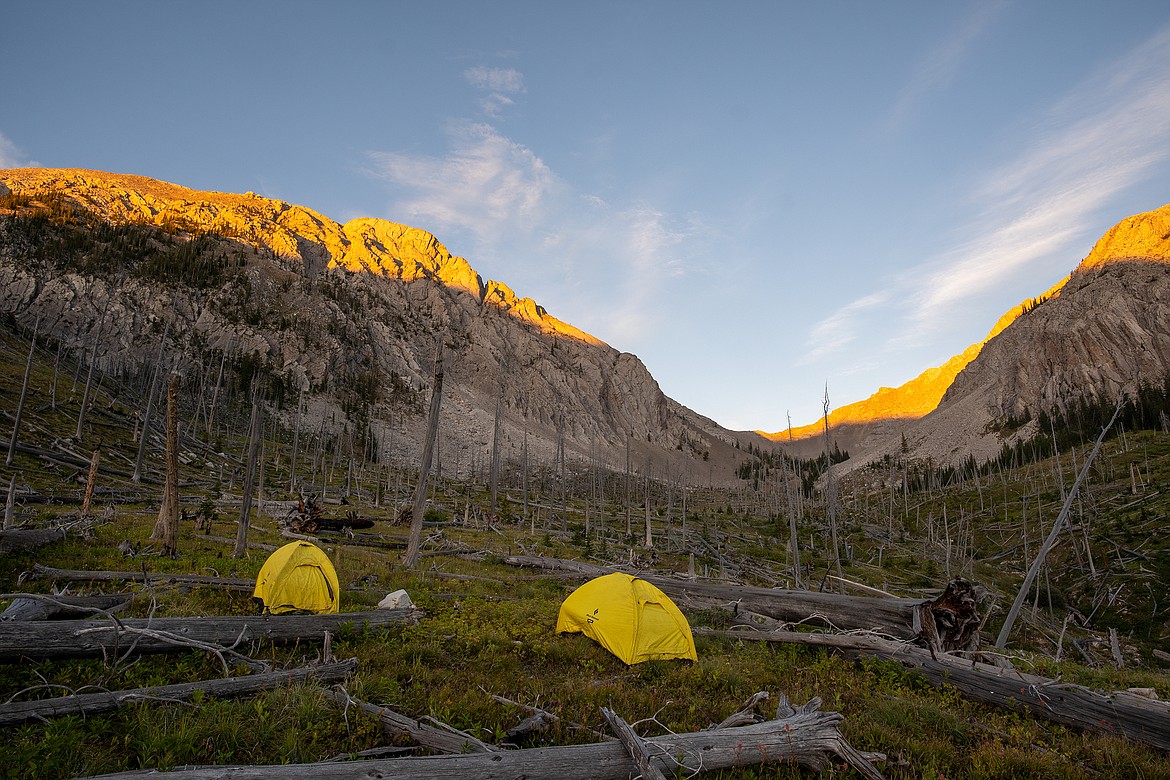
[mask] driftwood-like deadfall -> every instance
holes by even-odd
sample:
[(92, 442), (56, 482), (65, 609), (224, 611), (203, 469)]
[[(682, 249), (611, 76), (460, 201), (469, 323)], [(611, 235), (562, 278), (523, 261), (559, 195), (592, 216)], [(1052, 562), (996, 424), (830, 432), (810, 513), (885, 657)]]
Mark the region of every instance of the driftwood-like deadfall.
[(35, 548), (63, 540), (66, 536), (66, 530), (62, 528), (46, 528), (42, 529), (14, 529), (0, 530), (0, 555)]
[(192, 649), (198, 644), (228, 647), (259, 641), (281, 644), (299, 641), (321, 641), (326, 631), (336, 633), (342, 625), (378, 627), (413, 622), (418, 614), (416, 610), (407, 608), (323, 615), (229, 616), (106, 620), (50, 621), (11, 623), (0, 623), (0, 662), (12, 662), (22, 658), (51, 659), (100, 656), (127, 652), (146, 653), (179, 652)]
[(761, 632), (708, 630), (704, 633), (748, 641), (761, 641), (825, 647), (850, 658), (873, 657), (888, 659), (919, 671), (934, 685), (950, 684), (969, 699), (1011, 710), (1027, 710), (1033, 716), (1084, 731), (1124, 736), (1165, 752), (1170, 752), (1170, 702), (1154, 700), (1128, 692), (1099, 693), (1080, 686), (1062, 683), (1046, 678), (942, 653), (936, 654), (909, 644), (889, 641), (870, 636), (803, 633), (784, 631)]
[[(271, 766), (209, 767), (151, 774), (155, 777), (172, 777), (178, 780), (270, 780), (274, 778), (311, 778), (315, 780), (365, 780), (376, 777), (385, 780), (499, 780), (524, 777), (528, 780), (625, 780), (638, 774), (637, 764), (620, 742), (614, 741), (594, 744), (421, 757)], [(863, 755), (848, 745), (838, 729), (843, 716), (836, 712), (818, 712), (816, 699), (796, 711), (782, 703), (778, 719), (746, 726), (684, 734), (673, 734), (639, 739), (654, 766), (665, 775), (674, 776), (677, 770), (687, 777), (701, 771), (713, 771), (778, 762), (794, 763), (818, 772), (830, 766), (835, 756), (845, 760), (865, 778), (880, 780), (881, 775)], [(106, 780), (142, 777), (138, 772), (101, 775)]]
[(12, 599), (11, 603), (0, 615), (0, 622), (9, 621), (36, 621), (45, 620), (80, 619), (90, 617), (97, 613), (109, 614), (123, 610), (129, 605), (134, 595), (130, 593), (88, 596), (54, 595), (24, 593), (0, 594), (0, 599)]
[(204, 585), (234, 590), (252, 591), (255, 586), (255, 580), (241, 578), (147, 572), (110, 571), (94, 570), (69, 570), (34, 564), (34, 568), (22, 574), (20, 578), (21, 582), (37, 579), (48, 579), (56, 581), (113, 581), (142, 582), (149, 585), (179, 584), (188, 585)]
[[(674, 600), (700, 606), (729, 606), (789, 622), (814, 622), (845, 630), (867, 630), (876, 631), (901, 639), (914, 639), (920, 634), (919, 608), (923, 603), (923, 599), (866, 597), (796, 590), (782, 590), (748, 586), (693, 582), (639, 574), (641, 578), (655, 585)], [(535, 567), (596, 577), (616, 570), (580, 562), (532, 556), (511, 556), (504, 559), (506, 563), (517, 566)]]
[(197, 692), (216, 697), (238, 696), (310, 680), (323, 681), (336, 681), (348, 677), (356, 667), (356, 658), (340, 662), (243, 676), (180, 684), (146, 687), (128, 690), (87, 693), (37, 700), (0, 704), (0, 727), (32, 720), (69, 715), (90, 715), (145, 701), (187, 701)]
[(326, 696), (343, 708), (356, 707), (379, 718), (385, 731), (395, 737), (407, 737), (417, 744), (435, 752), (457, 754), (494, 752), (500, 750), (496, 746), (488, 744), (471, 735), (443, 724), (443, 728), (426, 724), (420, 720), (401, 714), (387, 707), (382, 707), (353, 698), (343, 691), (329, 690)]

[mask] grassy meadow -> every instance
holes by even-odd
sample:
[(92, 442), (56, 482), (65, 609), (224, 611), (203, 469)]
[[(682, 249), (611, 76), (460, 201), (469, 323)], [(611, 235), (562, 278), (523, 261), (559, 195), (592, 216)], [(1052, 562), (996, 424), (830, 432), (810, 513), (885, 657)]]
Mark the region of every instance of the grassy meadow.
[[(344, 685), (352, 696), (416, 717), (428, 716), (489, 742), (505, 742), (505, 733), (539, 707), (559, 720), (522, 746), (594, 743), (608, 733), (599, 708), (611, 707), (644, 735), (700, 730), (725, 718), (758, 690), (773, 695), (757, 711), (774, 714), (778, 693), (799, 704), (815, 697), (845, 716), (842, 731), (854, 748), (888, 755), (879, 768), (888, 778), (1170, 778), (1168, 757), (1122, 738), (1081, 734), (1022, 714), (973, 703), (887, 660), (847, 661), (821, 650), (747, 642), (703, 634), (703, 627), (726, 628), (730, 613), (715, 608), (688, 612), (698, 648), (698, 663), (657, 661), (628, 667), (585, 636), (553, 634), (559, 604), (580, 581), (507, 565), (503, 557), (517, 553), (583, 560), (681, 578), (693, 564), (698, 577), (781, 588), (793, 585), (787, 511), (796, 511), (803, 581), (813, 588), (834, 588), (826, 499), (817, 489), (797, 503), (775, 459), (745, 451), (743, 478), (732, 486), (691, 488), (684, 516), (678, 487), (650, 482), (626, 502), (625, 473), (606, 473), (603, 512), (599, 512), (596, 473), (573, 469), (562, 487), (552, 470), (530, 480), (526, 498), (516, 469), (505, 470), (497, 519), (486, 522), (489, 493), (483, 477), (434, 480), (420, 566), (403, 569), (400, 550), (323, 543), (340, 577), (342, 612), (368, 610), (393, 589), (405, 588), (422, 613), (417, 623), (384, 630), (342, 629), (330, 644), (334, 658), (358, 658), (357, 672)], [(267, 555), (262, 549), (233, 559), (247, 412), (238, 403), (208, 437), (191, 404), (182, 424), (196, 436), (183, 445), (180, 499), (189, 516), (214, 515), (210, 535), (183, 523), (175, 558), (159, 556), (149, 540), (159, 510), (161, 441), (148, 440), (146, 479), (130, 481), (138, 446), (132, 421), (150, 378), (104, 378), (93, 394), (81, 441), (74, 437), (86, 375), (48, 344), (35, 360), (19, 441), (48, 452), (103, 453), (92, 514), (106, 519), (87, 533), (33, 550), (0, 555), (0, 592), (135, 592), (128, 616), (254, 615), (250, 593), (214, 588), (20, 580), (36, 564), (66, 569), (164, 572), (254, 578)], [(1170, 581), (1170, 435), (1160, 430), (1127, 431), (1108, 439), (1012, 635), (1007, 652), (1017, 668), (1100, 690), (1147, 688), (1170, 700), (1169, 665), (1154, 654), (1170, 648), (1165, 583)], [(839, 486), (837, 513), (844, 578), (902, 596), (936, 596), (950, 577), (961, 575), (979, 584), (989, 616), (982, 638), (991, 643), (1096, 431), (1057, 457), (1024, 458), (1000, 468), (910, 480), (911, 465), (892, 461), (859, 471)], [(392, 743), (373, 716), (336, 705), (310, 683), (239, 698), (137, 703), (110, 713), (0, 728), (0, 777), (55, 778), (188, 765), (310, 762), (351, 755)], [(194, 651), (163, 655), (4, 664), (0, 676), (0, 698), (14, 700), (209, 679), (224, 674), (215, 656)], [(375, 464), (360, 453), (304, 434), (299, 475), (312, 485), (326, 484), (325, 515), (342, 518), (347, 510), (378, 519), (370, 532), (401, 539), (391, 520), (406, 502), (416, 473), (401, 464)], [(13, 522), (41, 527), (77, 519), (86, 468), (20, 450), (2, 474), (18, 486)], [(253, 516), (250, 542), (281, 545), (280, 521), (288, 511), (292, 432), (271, 425), (264, 449), (265, 500)], [(7, 331), (0, 345), (0, 408), (10, 411), (0, 435), (10, 436), (29, 342)], [(283, 669), (320, 658), (321, 643), (236, 648)], [(726, 778), (796, 778), (810, 774), (793, 766), (769, 765), (709, 775)], [(1108, 639), (1108, 629), (1117, 629), (1124, 665), (1117, 668)], [(852, 769), (835, 765), (822, 776), (852, 777)], [(643, 545), (648, 516), (655, 547)]]

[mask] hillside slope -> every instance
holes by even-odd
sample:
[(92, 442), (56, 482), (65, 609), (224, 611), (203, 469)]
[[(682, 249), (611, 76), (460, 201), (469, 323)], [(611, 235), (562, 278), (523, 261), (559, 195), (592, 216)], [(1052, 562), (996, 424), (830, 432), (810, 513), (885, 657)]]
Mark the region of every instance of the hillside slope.
[(1067, 279), (1038, 298), (1009, 312), (1010, 320), (984, 343), (975, 356), (956, 374), (934, 411), (893, 431), (875, 427), (854, 453), (860, 463), (900, 448), (903, 433), (913, 456), (954, 463), (973, 455), (978, 461), (996, 454), (1004, 443), (1035, 433), (1035, 422), (1017, 430), (1015, 424), (1043, 413), (1068, 414), (1078, 403), (1113, 403), (1121, 392), (1132, 392), (1142, 385), (1162, 386), (1170, 371), (1170, 205), (1125, 219), (1105, 234)]
[(287, 399), (305, 393), (313, 414), (330, 427), (355, 430), (392, 458), (417, 459), (438, 333), (447, 341), (440, 457), (458, 471), (478, 467), (490, 446), (499, 395), (504, 459), (518, 460), (526, 438), (533, 458), (550, 462), (562, 443), (567, 455), (624, 465), (628, 441), (634, 467), (678, 479), (730, 478), (740, 437), (668, 398), (640, 361), (559, 320), (503, 283), (483, 280), (465, 259), (453, 255), (426, 231), (377, 219), (358, 219), (342, 225), (308, 209), (260, 196), (197, 191), (142, 177), (81, 170), (15, 169), (0, 171), (0, 192), (8, 206), (0, 223), (0, 310), (28, 327), (39, 320), (41, 330), (76, 352), (94, 351), (100, 369), (118, 372), (141, 368), (163, 350), (187, 365), (199, 365), (201, 382), (221, 363), (259, 373)]

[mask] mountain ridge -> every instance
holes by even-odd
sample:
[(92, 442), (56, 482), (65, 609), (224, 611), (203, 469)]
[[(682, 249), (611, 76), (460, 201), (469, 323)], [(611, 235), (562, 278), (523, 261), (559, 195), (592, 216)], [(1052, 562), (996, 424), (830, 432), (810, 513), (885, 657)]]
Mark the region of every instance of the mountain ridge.
[[(824, 421), (775, 433), (730, 431), (667, 397), (640, 360), (551, 315), (535, 301), (481, 275), (427, 231), (366, 216), (341, 224), (307, 208), (256, 195), (200, 191), (140, 176), (74, 169), (12, 169), (0, 172), (0, 193), (48, 207), (38, 197), (90, 215), (115, 225), (152, 227), (172, 238), (140, 238), (120, 275), (76, 259), (29, 262), (19, 236), (0, 234), (0, 310), (26, 318), (44, 316), (54, 334), (75, 349), (85, 343), (94, 324), (110, 329), (113, 346), (96, 358), (116, 370), (150, 361), (168, 321), (184, 336), (181, 348), (205, 363), (216, 355), (238, 362), (255, 356), (272, 375), (303, 393), (334, 393), (334, 416), (343, 397), (362, 406), (376, 440), (395, 442), (400, 458), (419, 447), (422, 399), (430, 383), (435, 334), (444, 333), (452, 350), (448, 371), (452, 384), (447, 409), (461, 429), (447, 431), (448, 443), (472, 467), (492, 438), (494, 409), (501, 408), (506, 457), (518, 457), (530, 433), (540, 457), (603, 458), (648, 473), (731, 478), (748, 448), (775, 445), (809, 456), (821, 451)], [(833, 410), (828, 421), (834, 445), (855, 455), (847, 470), (894, 450), (937, 461), (992, 457), (1008, 438), (1034, 434), (1026, 425), (1003, 435), (1004, 422), (1063, 407), (1077, 397), (1102, 398), (1170, 369), (1170, 312), (1163, 311), (1163, 279), (1170, 264), (1170, 205), (1124, 219), (1104, 235), (1067, 278), (1002, 315), (983, 340), (896, 388), (881, 388), (868, 399)], [(228, 277), (184, 282), (182, 263), (160, 282), (141, 271), (197, 239), (207, 239), (196, 260), (220, 263)], [(1133, 348), (1153, 356), (1132, 360)], [(96, 239), (97, 255), (110, 249)], [(1154, 263), (1144, 276), (1134, 268)]]
[[(565, 451), (581, 460), (599, 457), (659, 475), (702, 472), (708, 479), (732, 479), (740, 442), (757, 441), (753, 434), (730, 431), (665, 396), (641, 361), (556, 318), (530, 298), (519, 297), (505, 283), (482, 279), (465, 259), (454, 256), (429, 232), (383, 220), (360, 218), (341, 225), (312, 210), (252, 194), (204, 192), (142, 177), (74, 169), (12, 169), (0, 172), (0, 191), (44, 209), (51, 200), (67, 223), (72, 210), (127, 229), (146, 226), (167, 235), (134, 239), (136, 251), (122, 258), (121, 271), (97, 268), (83, 258), (30, 260), (39, 250), (21, 245), (17, 222), (7, 222), (8, 240), (0, 242), (0, 309), (30, 322), (39, 315), (57, 338), (79, 350), (97, 321), (111, 346), (97, 360), (116, 371), (155, 359), (162, 324), (171, 320), (190, 359), (209, 361), (219, 354), (239, 363), (255, 356), (272, 375), (303, 393), (339, 392), (368, 406), (373, 437), (404, 459), (420, 448), (422, 398), (430, 384), (436, 334), (443, 333), (448, 343), (441, 452), (455, 452), (466, 468), (476, 468), (491, 440), (498, 397), (504, 458), (519, 458), (530, 434), (534, 455), (549, 460)], [(171, 243), (183, 244), (231, 276), (211, 282), (184, 277), (197, 263), (179, 266), (168, 279), (144, 278), (144, 268), (178, 250)], [(97, 254), (113, 251), (101, 238), (76, 238)]]
[[(1085, 402), (1112, 404), (1121, 393), (1133, 393), (1142, 385), (1161, 384), (1170, 369), (1170, 308), (1164, 302), (1170, 298), (1170, 205), (1124, 218), (1104, 234), (1068, 276), (1044, 293), (1013, 308), (1002, 316), (987, 338), (955, 358), (974, 352), (947, 384), (934, 407), (921, 416), (890, 425), (890, 418), (881, 419), (880, 394), (857, 405), (873, 414), (878, 422), (845, 419), (836, 431), (858, 459), (843, 472), (882, 455), (908, 451), (912, 457), (954, 463), (968, 457), (990, 459), (1003, 447), (1038, 433), (1034, 418), (1043, 413), (1068, 414), (1074, 404)], [(823, 430), (823, 424), (809, 428), (808, 441)]]

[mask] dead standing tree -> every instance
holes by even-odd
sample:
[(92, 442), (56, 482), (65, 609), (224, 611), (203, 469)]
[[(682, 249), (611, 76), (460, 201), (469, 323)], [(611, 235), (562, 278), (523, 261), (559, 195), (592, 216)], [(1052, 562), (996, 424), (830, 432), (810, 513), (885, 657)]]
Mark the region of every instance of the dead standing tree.
[(1103, 429), (1067, 495), (1061, 510), (1047, 538), (1028, 569), (995, 643), (996, 648), (1001, 650), (1005, 648), (1012, 629), (1033, 582), (1064, 525), (1082, 482), (1088, 473), (1108, 432), (1112, 427), (1120, 413), (1124, 399), (1124, 394), (1118, 398), (1113, 415)]
[(260, 448), (261, 436), (261, 411), (258, 388), (254, 386), (252, 411), (249, 429), (249, 440), (244, 482), (242, 490), (241, 512), (238, 524), (236, 541), (233, 553), (233, 558), (244, 558), (248, 549), (247, 542), (250, 524), (256, 468), (256, 463)]
[(181, 378), (179, 374), (173, 373), (169, 378), (167, 394), (166, 433), (166, 473), (164, 493), (157, 522), (150, 539), (162, 542), (162, 555), (173, 557), (177, 551), (177, 544), (179, 509), (178, 486), (178, 399)]
[(826, 478), (825, 493), (833, 556), (838, 584), (843, 578), (838, 539), (837, 506), (837, 488), (832, 470), (832, 464), (829, 421), (829, 398), (827, 382), (823, 401), (824, 417), (825, 472)]
[[(79, 410), (75, 438), (78, 442), (82, 440), (86, 412), (89, 404), (95, 366), (97, 361), (98, 349), (102, 342), (102, 333), (113, 292), (108, 290), (106, 299), (94, 336), (93, 346), (90, 355), (86, 382)], [(119, 288), (121, 284), (119, 280), (118, 284)]]
[(489, 477), (490, 483), (490, 501), (489, 516), (494, 520), (497, 514), (497, 492), (500, 468), (501, 420), (501, 410), (504, 391), (504, 367), (502, 362), (498, 365), (497, 388), (493, 429), (491, 457)]
[(418, 565), (420, 553), (422, 527), (423, 523), (429, 473), (437, 436), (444, 373), (443, 368), (443, 335), (439, 336), (436, 347), (435, 370), (431, 401), (428, 416), (426, 436), (423, 449), (418, 482), (415, 490), (408, 546), (404, 554), (402, 561), (405, 568), (411, 569)]
[(14, 425), (6, 459), (6, 466), (11, 466), (15, 454), (31, 373), (35, 351), (40, 319), (39, 315), (35, 321), (18, 404), (15, 414)]
[(136, 483), (141, 481), (146, 447), (158, 382), (164, 370), (165, 347), (170, 326), (170, 319), (165, 325), (159, 349), (142, 419), (134, 472), (131, 480)]

